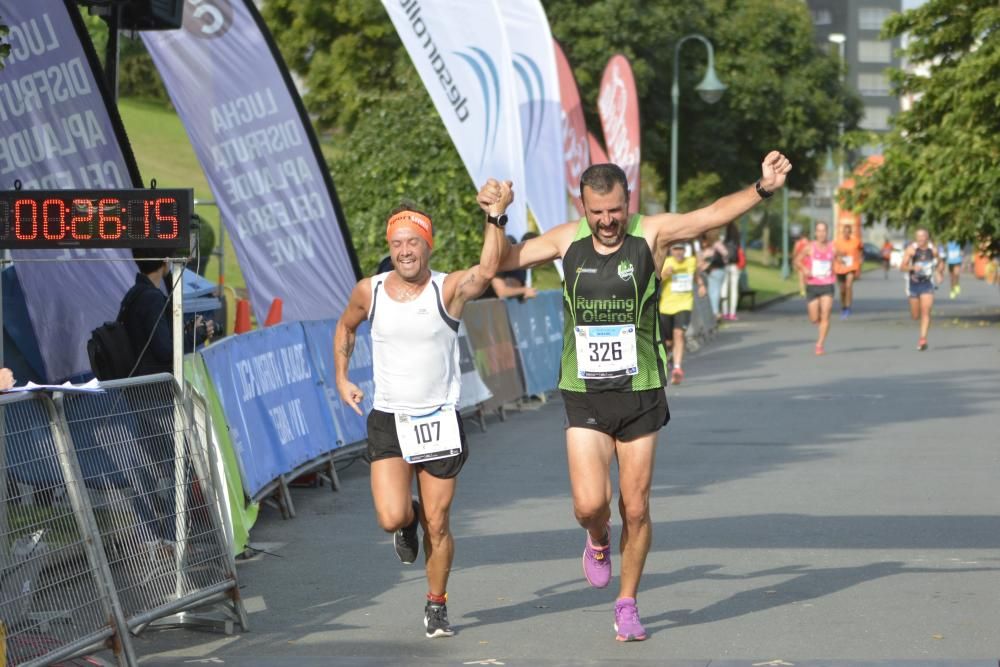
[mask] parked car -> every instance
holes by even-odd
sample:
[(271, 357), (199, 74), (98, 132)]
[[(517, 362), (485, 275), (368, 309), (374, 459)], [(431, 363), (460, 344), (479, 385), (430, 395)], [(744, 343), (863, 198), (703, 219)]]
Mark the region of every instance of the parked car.
[(863, 260), (880, 262), (882, 259), (881, 248), (872, 243), (863, 243)]

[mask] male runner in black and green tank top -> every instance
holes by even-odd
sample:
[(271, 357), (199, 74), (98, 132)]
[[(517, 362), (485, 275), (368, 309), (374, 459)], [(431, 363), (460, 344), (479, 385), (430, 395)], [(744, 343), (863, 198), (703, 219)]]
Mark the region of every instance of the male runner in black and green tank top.
[(622, 559), (619, 596), (616, 603), (615, 626), (618, 641), (634, 641), (646, 639), (636, 606), (637, 589), (651, 541), (649, 499), (658, 430), (670, 419), (665, 393), (665, 364), (661, 352), (656, 303), (657, 279), (671, 244), (697, 237), (742, 215), (783, 185), (792, 165), (780, 152), (772, 151), (763, 160), (761, 177), (754, 186), (722, 198), (707, 207), (689, 213), (627, 216), (629, 196), (626, 176), (619, 167), (609, 164), (592, 165), (581, 177), (581, 196), (587, 216), (580, 221), (556, 226), (540, 236), (508, 249), (501, 270), (514, 270), (563, 258), (565, 323), (560, 385), (566, 407), (569, 472), (576, 518), (587, 534), (583, 556), (583, 571), (590, 584), (603, 589), (610, 581), (611, 459), (617, 458), (619, 473)]

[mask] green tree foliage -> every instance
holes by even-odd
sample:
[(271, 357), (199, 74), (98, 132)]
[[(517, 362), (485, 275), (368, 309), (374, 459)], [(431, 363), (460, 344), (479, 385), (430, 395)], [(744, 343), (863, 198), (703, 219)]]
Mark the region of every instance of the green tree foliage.
[[(599, 127), (596, 105), (601, 74), (610, 54), (621, 51), (632, 60), (640, 102), (643, 160), (653, 163), (665, 182), (669, 182), (671, 111), (674, 43), (685, 34), (699, 33), (709, 38), (715, 48), (717, 74), (729, 88), (719, 102), (709, 106), (694, 91), (708, 63), (705, 49), (697, 42), (686, 42), (681, 52), (679, 169), (678, 180), (682, 193), (686, 180), (697, 179), (693, 192), (713, 198), (751, 182), (761, 158), (772, 148), (781, 148), (795, 165), (789, 182), (792, 188), (810, 192), (829, 148), (836, 143), (838, 122), (853, 128), (861, 116), (861, 101), (841, 86), (837, 61), (816, 49), (808, 6), (796, 0), (709, 0), (697, 3), (636, 3), (624, 0), (549, 0), (545, 4), (554, 35), (559, 39), (574, 67), (591, 128)], [(708, 192), (702, 187), (708, 174), (718, 175), (718, 187)], [(593, 30), (594, 25), (617, 26), (612, 30)]]
[[(152, 60), (140, 38), (136, 35), (132, 36), (124, 32), (119, 42), (119, 68), (118, 75), (120, 97), (132, 97), (169, 104), (169, 99), (166, 90)], [(90, 15), (85, 9), (81, 9), (82, 16), (101, 63), (104, 64), (108, 39), (108, 25), (101, 17)]]
[[(387, 14), (381, 4), (373, 0), (267, 0), (262, 9), (263, 16), (290, 68), (303, 77), (306, 90), (304, 101), (321, 127), (351, 128), (384, 92), (415, 92), (420, 82)], [(425, 93), (412, 100), (410, 104), (431, 102)]]
[(6, 43), (5, 39), (9, 32), (8, 26), (0, 22), (0, 70), (2, 70), (4, 66), (4, 60), (9, 55), (10, 49), (10, 45)]
[(930, 75), (899, 71), (893, 72), (893, 81), (899, 93), (919, 96), (912, 109), (898, 114), (891, 132), (883, 138), (885, 164), (861, 178), (853, 203), (863, 211), (897, 225), (918, 224), (929, 227), (936, 236), (966, 242), (984, 242), (996, 253), (1000, 253), (1000, 66), (1000, 5), (994, 0), (933, 0), (920, 7), (891, 18), (884, 28), (886, 38), (909, 33), (911, 40), (904, 53), (909, 61), (928, 64)]
[(372, 274), (379, 261), (388, 251), (385, 236), (385, 223), (391, 210), (404, 200), (409, 200), (432, 217), (436, 229), (432, 265), (436, 270), (449, 271), (477, 263), (481, 246), (483, 218), (476, 202), (476, 192), (459, 157), (453, 148), (445, 128), (436, 115), (423, 116), (412, 108), (409, 95), (387, 94), (377, 100), (369, 112), (358, 118), (353, 130), (338, 143), (338, 149), (330, 164), (363, 273)]
[(305, 87), (304, 102), (321, 130), (335, 129), (331, 141), (333, 158), (329, 161), (362, 270), (370, 274), (387, 251), (384, 226), (389, 212), (404, 200), (411, 200), (432, 216), (435, 226), (434, 268), (445, 272), (477, 263), (482, 236), (482, 220), (475, 199), (476, 190), (432, 102), (381, 4), (363, 0), (269, 0), (262, 12), (288, 65), (304, 78)]

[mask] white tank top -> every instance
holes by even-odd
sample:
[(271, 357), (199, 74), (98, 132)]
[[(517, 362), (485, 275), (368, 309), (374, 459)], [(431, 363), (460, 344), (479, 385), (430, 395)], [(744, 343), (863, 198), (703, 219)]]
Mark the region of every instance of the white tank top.
[(375, 409), (386, 412), (419, 415), (429, 413), (443, 406), (457, 408), (461, 387), (460, 357), (458, 342), (459, 322), (448, 314), (442, 299), (445, 274), (432, 272), (431, 280), (415, 300), (404, 303), (394, 301), (387, 293), (384, 284), (389, 272), (372, 277), (372, 301), (369, 316), (373, 349), (373, 367), (375, 390), (373, 405)]

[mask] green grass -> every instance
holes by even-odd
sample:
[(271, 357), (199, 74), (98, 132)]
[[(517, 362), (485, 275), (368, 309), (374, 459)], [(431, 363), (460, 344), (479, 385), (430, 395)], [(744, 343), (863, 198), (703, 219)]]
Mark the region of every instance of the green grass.
[(757, 292), (755, 302), (759, 304), (778, 297), (798, 292), (798, 283), (795, 275), (792, 271), (788, 279), (782, 279), (780, 269), (749, 261), (746, 268), (749, 287)]
[(535, 289), (539, 290), (562, 289), (562, 282), (554, 264), (549, 264), (532, 269), (532, 284)]
[[(161, 103), (122, 98), (119, 102), (119, 109), (144, 182), (148, 186), (152, 179), (156, 179), (158, 187), (194, 188), (195, 199), (205, 201), (214, 200), (187, 134), (179, 118), (173, 110), (167, 108)], [(225, 255), (225, 284), (235, 289), (243, 297), (246, 292), (245, 282), (228, 234), (227, 233)], [(218, 209), (214, 206), (196, 206), (196, 212), (214, 228), (218, 240), (220, 220)], [(218, 281), (219, 267), (218, 257), (214, 257), (209, 261), (206, 271), (206, 277), (214, 282)]]

